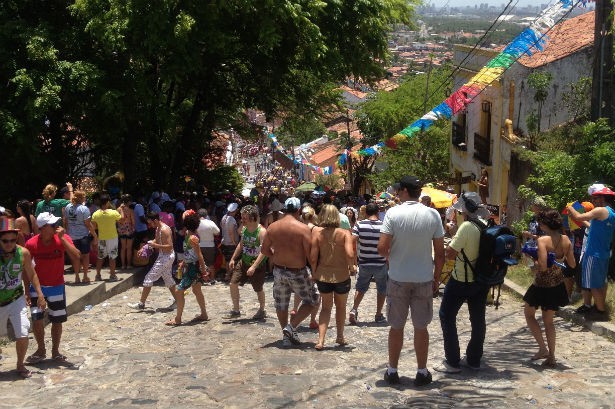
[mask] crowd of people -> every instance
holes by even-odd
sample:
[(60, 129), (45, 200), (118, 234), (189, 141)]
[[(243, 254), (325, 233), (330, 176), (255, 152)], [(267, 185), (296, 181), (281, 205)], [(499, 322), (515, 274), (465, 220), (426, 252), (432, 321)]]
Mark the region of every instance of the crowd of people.
[[(310, 315), (310, 327), (319, 330), (315, 350), (324, 350), (330, 321), (335, 306), (336, 345), (346, 345), (344, 326), (359, 323), (361, 301), (374, 280), (376, 289), (376, 311), (372, 321), (389, 325), (388, 342), (389, 357), (384, 379), (391, 385), (399, 382), (398, 366), (408, 314), (414, 330), (413, 340), (418, 368), (414, 382), (419, 387), (433, 381), (427, 365), (429, 342), (428, 327), (433, 317), (433, 298), (443, 283), (442, 270), (449, 259), (453, 268), (446, 281), (439, 313), (446, 360), (433, 368), (444, 373), (460, 373), (462, 365), (473, 370), (480, 369), (485, 338), (488, 287), (476, 281), (468, 271), (478, 257), (481, 228), (475, 221), (489, 218), (480, 194), (471, 191), (459, 197), (445, 217), (420, 198), (423, 181), (407, 175), (391, 186), (392, 201), (376, 201), (368, 197), (296, 192), (294, 178), (281, 168), (263, 163), (253, 190), (245, 197), (225, 191), (213, 194), (177, 193), (173, 199), (161, 189), (145, 195), (111, 197), (104, 192), (87, 199), (84, 191), (74, 190), (70, 182), (60, 189), (50, 184), (44, 188), (41, 200), (33, 204), (25, 200), (18, 202), (16, 213), (0, 207), (1, 276), (0, 281), (0, 332), (10, 320), (16, 341), (18, 374), (24, 378), (32, 375), (25, 365), (46, 359), (43, 319), (46, 312), (51, 322), (52, 359), (62, 362), (68, 359), (61, 352), (62, 323), (66, 321), (65, 260), (72, 266), (75, 284), (90, 284), (90, 263), (96, 266), (95, 282), (102, 280), (101, 270), (106, 261), (110, 272), (108, 281), (118, 280), (117, 271), (138, 265), (147, 269), (140, 300), (129, 307), (145, 311), (152, 285), (161, 277), (172, 296), (175, 315), (165, 323), (172, 326), (182, 325), (187, 290), (191, 288), (201, 312), (192, 320), (209, 321), (203, 286), (224, 282), (228, 285), (230, 310), (225, 316), (230, 319), (241, 317), (240, 288), (249, 282), (257, 296), (259, 307), (252, 320), (267, 319), (265, 285), (268, 275), (273, 277), (273, 300), (284, 347), (302, 343), (296, 328)], [(594, 208), (581, 213), (572, 205), (567, 208), (570, 217), (588, 228), (582, 257), (576, 250), (576, 240), (562, 234), (562, 217), (559, 212), (536, 205), (536, 217), (524, 236), (535, 244), (534, 282), (526, 292), (524, 313), (539, 350), (530, 359), (544, 359), (545, 366), (556, 364), (554, 312), (568, 303), (571, 289), (564, 280), (568, 271), (578, 272), (585, 305), (578, 311), (598, 320), (608, 319), (605, 304), (607, 266), (615, 222), (614, 193), (605, 185), (594, 185), (589, 189)], [(457, 314), (464, 303), (468, 303), (471, 337), (462, 358), (457, 331)], [(29, 307), (37, 348), (28, 358)], [(542, 313), (546, 341), (534, 314), (539, 307)], [(351, 308), (347, 313), (348, 297), (355, 274), (355, 290)]]

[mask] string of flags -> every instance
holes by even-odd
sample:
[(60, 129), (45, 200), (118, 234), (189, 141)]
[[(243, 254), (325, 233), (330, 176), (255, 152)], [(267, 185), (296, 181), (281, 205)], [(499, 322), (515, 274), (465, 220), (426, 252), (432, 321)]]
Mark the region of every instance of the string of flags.
[[(548, 38), (546, 34), (556, 23), (561, 17), (573, 7), (580, 4), (584, 7), (592, 0), (560, 0), (544, 9), (530, 26), (526, 28), (506, 46), (504, 50), (489, 62), (474, 76), (446, 99), (426, 114), (389, 139), (358, 151), (358, 155), (365, 156), (371, 156), (377, 154), (385, 145), (394, 149), (403, 141), (414, 136), (417, 132), (426, 130), (440, 119), (450, 120), (453, 114), (463, 110), (471, 103), (473, 99), (500, 77), (516, 60), (524, 54), (530, 56), (536, 51), (542, 51)], [(337, 162), (341, 166), (346, 163), (348, 151), (344, 151)]]

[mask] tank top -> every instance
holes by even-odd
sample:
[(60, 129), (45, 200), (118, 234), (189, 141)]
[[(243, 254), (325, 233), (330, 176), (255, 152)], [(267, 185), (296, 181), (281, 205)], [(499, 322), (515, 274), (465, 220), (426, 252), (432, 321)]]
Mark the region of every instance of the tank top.
[(595, 219), (591, 221), (587, 242), (587, 246), (585, 252), (586, 255), (598, 258), (609, 258), (611, 241), (615, 230), (615, 213), (611, 207), (607, 206), (606, 208), (609, 214), (606, 220), (599, 220)]
[(323, 239), (319, 245), (319, 257), (318, 268), (314, 275), (315, 279), (322, 282), (333, 283), (338, 283), (346, 281), (350, 276), (349, 272), (346, 252), (344, 247), (337, 244), (335, 240), (335, 228), (324, 228), (321, 232)]
[[(241, 241), (242, 239), (242, 247), (243, 247), (241, 259), (243, 264), (251, 266), (257, 258), (260, 253), (261, 249), (261, 244), (259, 239), (259, 235), (261, 228), (259, 224), (257, 228), (254, 232), (249, 232), (246, 227), (243, 227)], [(265, 260), (263, 260), (262, 265)]]
[[(193, 264), (197, 263), (199, 258), (197, 254), (190, 241), (190, 238), (194, 235), (198, 237), (198, 235), (191, 233), (187, 233), (184, 240), (183, 244), (184, 256), (184, 262), (187, 264)], [(200, 253), (200, 248), (199, 251)]]
[(23, 262), (23, 251), (20, 246), (16, 246), (15, 252), (10, 259), (6, 260), (0, 258), (0, 303), (4, 303), (16, 299), (24, 293), (22, 282)]

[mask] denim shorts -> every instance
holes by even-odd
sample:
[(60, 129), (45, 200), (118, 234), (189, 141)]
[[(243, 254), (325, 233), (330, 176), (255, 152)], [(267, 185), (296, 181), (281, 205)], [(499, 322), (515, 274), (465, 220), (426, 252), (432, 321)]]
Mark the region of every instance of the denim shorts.
[(380, 294), (385, 295), (387, 291), (388, 272), (388, 268), (386, 264), (381, 265), (383, 266), (367, 266), (359, 265), (359, 271), (357, 277), (355, 288), (358, 291), (364, 293), (368, 291), (372, 277), (375, 278), (377, 291)]

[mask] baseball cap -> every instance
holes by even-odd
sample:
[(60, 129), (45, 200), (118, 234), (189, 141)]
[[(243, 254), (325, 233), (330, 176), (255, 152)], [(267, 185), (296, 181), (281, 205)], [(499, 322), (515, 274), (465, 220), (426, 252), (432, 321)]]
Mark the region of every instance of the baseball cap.
[(233, 212), (237, 210), (238, 208), (238, 204), (233, 202), (234, 203), (230, 203), (227, 207), (227, 211), (229, 212)]
[(604, 195), (615, 196), (615, 192), (608, 187), (602, 184), (595, 184), (591, 186), (590, 186), (588, 190), (588, 192), (591, 196), (600, 195)]
[(398, 191), (402, 188), (406, 188), (406, 189), (415, 191), (421, 189), (424, 185), (422, 181), (418, 177), (414, 176), (404, 176), (397, 182), (393, 185), (393, 189)]
[(285, 201), (284, 205), (284, 209), (292, 212), (297, 210), (300, 209), (301, 205), (300, 201), (298, 198), (294, 197), (290, 197)]
[(0, 215), (2, 215), (6, 210), (3, 206), (0, 206)]
[(477, 192), (466, 192), (461, 194), (457, 201), (451, 206), (456, 210), (465, 213), (471, 217), (476, 217), (487, 218), (491, 215), (488, 210), (482, 206), (480, 197)]
[(62, 218), (53, 215), (52, 213), (47, 212), (43, 212), (38, 215), (36, 221), (37, 219), (37, 226), (40, 228), (50, 224), (52, 225), (58, 222)]

